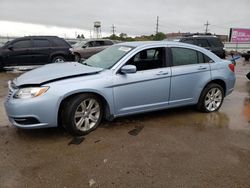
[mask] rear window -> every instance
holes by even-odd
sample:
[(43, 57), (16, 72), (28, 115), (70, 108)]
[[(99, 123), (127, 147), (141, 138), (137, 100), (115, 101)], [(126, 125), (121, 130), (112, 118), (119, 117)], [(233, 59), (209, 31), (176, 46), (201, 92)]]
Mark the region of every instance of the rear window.
[(209, 38), (208, 40), (211, 46), (214, 47), (223, 47), (224, 46), (222, 42), (217, 38)]
[(197, 45), (201, 47), (209, 47), (210, 46), (207, 40), (208, 39), (197, 39), (196, 42), (197, 40)]
[(192, 39), (183, 39), (180, 41), (186, 43), (190, 44), (194, 44), (194, 40)]
[(104, 45), (112, 45), (114, 44), (110, 41), (104, 41)]
[(191, 49), (177, 47), (173, 47), (172, 49), (171, 47), (172, 55), (173, 66), (187, 65), (203, 63), (209, 63), (212, 61), (209, 57), (202, 53), (198, 51)]
[(100, 46), (104, 46), (104, 41), (95, 41), (95, 45), (96, 47)]
[(175, 48), (171, 48), (172, 52), (172, 55), (173, 65), (176, 66), (184, 65), (197, 64), (198, 62), (197, 52), (196, 51), (191, 49), (174, 47)]
[(67, 42), (60, 38), (52, 38), (52, 40), (55, 45), (56, 46), (58, 46), (61, 47), (59, 46), (64, 47), (71, 47)]
[(45, 39), (33, 39), (34, 46), (37, 47), (49, 47), (50, 45), (49, 41)]

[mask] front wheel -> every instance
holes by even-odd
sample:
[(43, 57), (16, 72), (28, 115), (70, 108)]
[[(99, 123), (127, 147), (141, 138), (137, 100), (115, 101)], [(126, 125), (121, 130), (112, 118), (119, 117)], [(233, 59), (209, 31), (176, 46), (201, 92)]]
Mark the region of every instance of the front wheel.
[(77, 136), (85, 135), (94, 130), (97, 128), (101, 121), (103, 113), (102, 104), (100, 99), (94, 95), (90, 94), (82, 94), (74, 97), (67, 101), (63, 108), (62, 114), (61, 119), (62, 117), (62, 123), (66, 130), (71, 134)]
[(3, 71), (4, 71), (4, 65), (2, 61), (0, 59), (0, 72)]
[(204, 112), (211, 112), (218, 111), (222, 104), (224, 99), (224, 92), (223, 88), (219, 85), (214, 83), (207, 85), (206, 87), (202, 92), (198, 103), (197, 106), (198, 109)]

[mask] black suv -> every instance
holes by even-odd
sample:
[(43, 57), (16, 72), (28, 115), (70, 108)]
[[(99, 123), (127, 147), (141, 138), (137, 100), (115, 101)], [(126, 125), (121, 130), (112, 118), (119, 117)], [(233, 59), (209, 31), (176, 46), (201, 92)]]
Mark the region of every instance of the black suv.
[(54, 62), (74, 61), (74, 56), (69, 49), (72, 47), (64, 40), (58, 37), (54, 36), (29, 36), (27, 37), (18, 38), (6, 43), (3, 47), (0, 48), (0, 69), (3, 69), (4, 66), (8, 66), (31, 65), (41, 65)]
[(220, 39), (215, 36), (211, 35), (195, 35), (193, 36), (185, 37), (180, 39), (180, 42), (188, 43), (191, 44), (206, 48), (207, 49), (211, 51), (219, 57), (224, 59), (226, 55), (223, 44), (220, 40)]

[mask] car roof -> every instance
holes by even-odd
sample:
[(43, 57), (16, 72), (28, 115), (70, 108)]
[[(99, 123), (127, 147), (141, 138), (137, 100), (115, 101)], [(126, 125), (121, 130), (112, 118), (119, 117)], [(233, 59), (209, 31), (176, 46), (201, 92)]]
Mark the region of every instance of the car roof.
[(162, 40), (164, 41), (145, 41), (129, 42), (119, 43), (115, 45), (122, 45), (134, 47), (146, 46), (157, 45), (178, 45), (183, 46), (183, 44), (186, 46), (194, 46), (189, 44), (183, 43), (172, 41), (168, 41)]
[(89, 41), (87, 42), (92, 41), (113, 41), (109, 39), (93, 38), (91, 39), (84, 39), (81, 41)]
[(193, 36), (189, 36), (181, 38), (182, 39), (194, 39), (198, 38), (198, 39), (202, 38), (211, 39), (211, 38), (220, 39), (216, 36), (212, 35), (203, 35), (205, 36), (199, 35), (195, 35)]
[(159, 46), (179, 47), (186, 47), (194, 50), (198, 50), (206, 54), (207, 55), (208, 53), (210, 57), (214, 57), (211, 59), (218, 60), (219, 60), (219, 56), (218, 58), (216, 55), (209, 51), (204, 48), (200, 47), (199, 46), (186, 43), (180, 42), (171, 41), (167, 41), (163, 40), (164, 41), (145, 41), (131, 42), (127, 42), (116, 44), (114, 45), (118, 46), (122, 46), (120, 45), (136, 48), (145, 48), (154, 46), (155, 47)]
[(60, 38), (57, 36), (24, 36), (26, 37), (21, 37), (15, 39), (24, 39), (37, 38)]

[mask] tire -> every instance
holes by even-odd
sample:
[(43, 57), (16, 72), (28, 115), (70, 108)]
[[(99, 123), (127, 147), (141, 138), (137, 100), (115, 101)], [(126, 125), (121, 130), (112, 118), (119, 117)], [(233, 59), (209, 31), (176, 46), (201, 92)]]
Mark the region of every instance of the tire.
[(210, 83), (212, 84), (207, 85), (203, 90), (200, 96), (199, 101), (197, 105), (197, 109), (203, 112), (209, 113), (210, 112), (214, 112), (219, 110), (223, 102), (224, 98), (224, 89), (219, 85), (214, 83)]
[(64, 57), (62, 56), (55, 56), (54, 58), (53, 56), (52, 63), (58, 63), (65, 62), (66, 61)]
[(0, 72), (4, 71), (4, 65), (2, 61), (0, 59)]
[(79, 54), (75, 54), (75, 60), (76, 62), (80, 62), (81, 60), (81, 56)]
[(250, 72), (246, 74), (246, 76), (250, 81)]
[(80, 94), (68, 100), (63, 107), (61, 115), (62, 124), (63, 126), (71, 135), (76, 136), (80, 136), (85, 135), (96, 129), (100, 123), (102, 119), (103, 113), (103, 106), (101, 100), (96, 96), (92, 94)]

